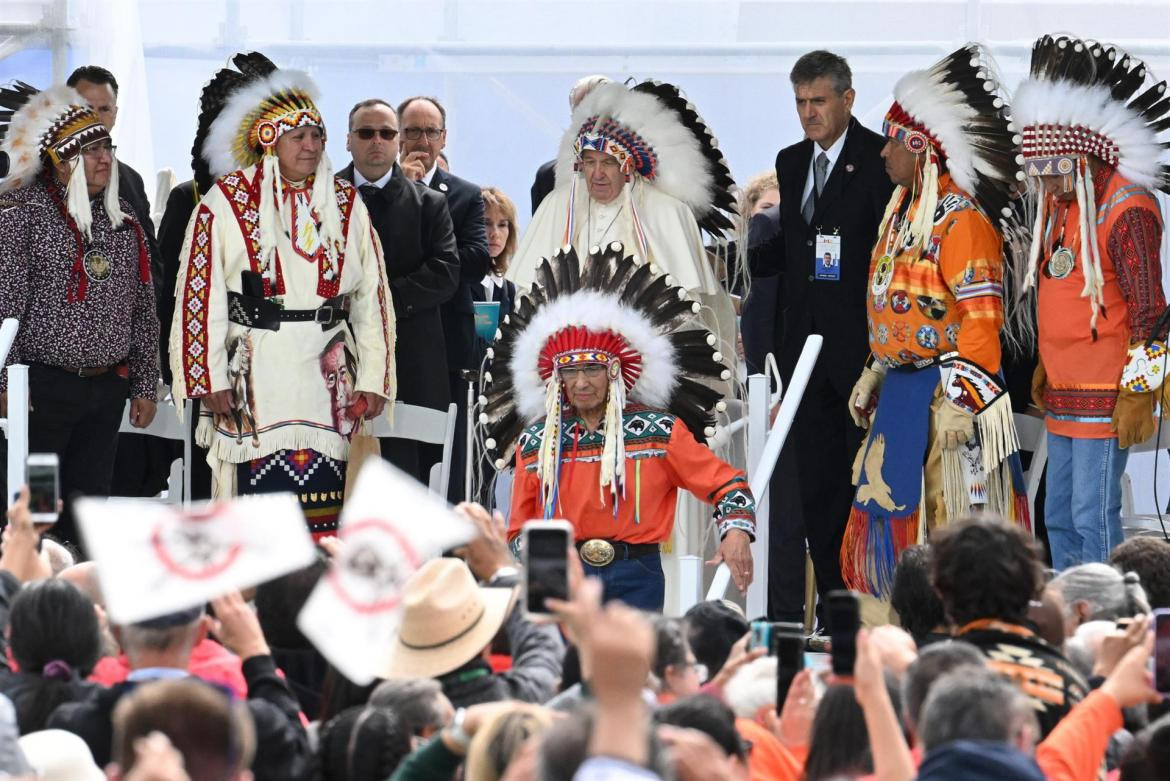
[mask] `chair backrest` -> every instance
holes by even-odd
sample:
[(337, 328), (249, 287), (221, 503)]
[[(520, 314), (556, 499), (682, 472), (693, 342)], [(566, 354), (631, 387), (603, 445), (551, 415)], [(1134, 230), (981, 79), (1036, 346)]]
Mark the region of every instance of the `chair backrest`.
[(7, 359), (8, 354), (19, 330), (19, 321), (14, 318), (5, 318), (0, 326), (0, 366), (3, 366)]
[(167, 502), (171, 504), (189, 503), (191, 495), (192, 438), (189, 423), (192, 413), (193, 406), (190, 400), (184, 401), (182, 417), (170, 398), (165, 386), (159, 386), (158, 397), (164, 400), (158, 403), (155, 416), (150, 425), (145, 428), (136, 428), (130, 424), (130, 401), (127, 402), (119, 429), (119, 433), (147, 435), (169, 440), (179, 441), (183, 443), (183, 454), (179, 471), (172, 465), (168, 481)]
[(1024, 476), (1030, 514), (1034, 524), (1036, 516), (1036, 499), (1040, 483), (1044, 474), (1047, 458), (1047, 432), (1045, 422), (1043, 418), (1021, 413), (1017, 413), (1013, 415), (1021, 451), (1031, 452), (1031, 460)]
[[(395, 401), (392, 412), (393, 424), (380, 415), (373, 423), (371, 435), (380, 438), (397, 438), (442, 445), (442, 461), (438, 464), (438, 494), (445, 496), (450, 477), (457, 408), (456, 403), (450, 403), (445, 411)], [(432, 474), (430, 488), (435, 491), (436, 476)]]

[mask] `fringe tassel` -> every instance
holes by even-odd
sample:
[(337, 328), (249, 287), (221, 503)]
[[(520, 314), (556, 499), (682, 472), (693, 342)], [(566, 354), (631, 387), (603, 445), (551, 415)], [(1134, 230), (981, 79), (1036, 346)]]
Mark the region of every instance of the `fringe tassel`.
[(862, 509), (852, 506), (841, 551), (841, 565), (843, 578), (848, 588), (885, 598), (892, 587), (895, 568), (901, 552), (911, 545), (919, 543), (919, 509), (908, 515), (885, 519), (872, 517)]
[(121, 210), (119, 195), (120, 178), (118, 161), (115, 157), (111, 162), (111, 169), (109, 181), (105, 189), (103, 202), (112, 228), (116, 229), (123, 225), (129, 218), (127, 214)]
[(348, 459), (350, 442), (332, 430), (313, 429), (299, 426), (286, 426), (280, 429), (260, 434), (262, 444), (260, 448), (253, 447), (251, 437), (247, 432), (239, 444), (233, 436), (222, 435), (216, 432), (210, 416), (201, 416), (196, 430), (195, 443), (209, 451), (208, 463), (212, 464), (211, 457), (234, 464), (242, 463), (269, 455), (280, 450), (311, 449), (331, 458), (343, 461)]
[(562, 407), (561, 403), (562, 393), (559, 377), (554, 373), (550, 380), (546, 394), (545, 409), (546, 414), (544, 430), (537, 463), (538, 476), (541, 481), (541, 494), (546, 518), (552, 517), (555, 511), (556, 475), (561, 459), (561, 437)]
[(625, 446), (622, 428), (622, 415), (625, 405), (625, 390), (620, 369), (614, 372), (614, 366), (609, 366), (610, 384), (603, 428), (604, 441), (600, 467), (599, 489), (601, 501), (605, 501), (604, 488), (609, 485), (616, 517), (620, 494), (624, 497), (625, 479)]
[(78, 229), (87, 242), (91, 240), (92, 212), (88, 195), (87, 182), (83, 163), (79, 155), (70, 162), (72, 167), (69, 180), (66, 186), (66, 207), (69, 214), (74, 220)]
[(927, 154), (921, 178), (922, 183), (912, 217), (905, 229), (907, 242), (903, 246), (917, 247), (920, 255), (925, 248), (925, 244), (933, 230), (934, 218), (938, 200), (938, 164), (933, 147)]
[(1039, 259), (1044, 241), (1047, 210), (1048, 196), (1042, 189), (1038, 196), (1038, 205), (1033, 225), (1031, 245), (1026, 269), (1021, 290), (1021, 295), (1028, 290), (1035, 286)]
[(964, 468), (958, 449), (941, 450), (941, 460), (943, 484), (943, 496), (946, 513), (946, 522), (951, 523), (969, 512), (970, 508), (969, 494), (964, 478)]
[(273, 287), (276, 283), (275, 266), (274, 262), (279, 233), (288, 229), (290, 219), (281, 194), (281, 178), (278, 161), (275, 153), (264, 154), (257, 176), (261, 177), (260, 188), (259, 221), (258, 219), (261, 272)]
[(1085, 282), (1081, 295), (1088, 298), (1091, 310), (1090, 329), (1095, 342), (1097, 333), (1096, 326), (1100, 307), (1103, 283), (1100, 265), (1099, 251), (1095, 252), (1096, 240), (1095, 224), (1090, 221), (1090, 212), (1095, 213), (1095, 206), (1090, 206), (1096, 198), (1090, 190), (1092, 183), (1086, 167), (1085, 159), (1082, 155), (1077, 162), (1075, 189), (1079, 213), (1080, 253)]
[(995, 400), (975, 417), (982, 451), (982, 462), (984, 470), (989, 476), (1002, 465), (1009, 456), (1019, 451), (1019, 442), (1016, 430), (1009, 396), (1005, 393)]

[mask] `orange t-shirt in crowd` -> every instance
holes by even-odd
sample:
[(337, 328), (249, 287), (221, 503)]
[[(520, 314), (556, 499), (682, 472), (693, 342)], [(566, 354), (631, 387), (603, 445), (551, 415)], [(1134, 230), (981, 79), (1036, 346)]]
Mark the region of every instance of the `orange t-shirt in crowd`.
[(753, 781), (800, 781), (803, 774), (803, 762), (799, 761), (771, 732), (754, 720), (740, 716), (735, 721), (736, 728), (742, 738), (753, 745), (749, 758), (749, 778)]
[[(557, 492), (557, 503), (552, 517), (571, 521), (577, 540), (603, 538), (632, 543), (659, 543), (670, 539), (679, 487), (716, 507), (716, 518), (722, 530), (739, 527), (754, 537), (754, 502), (744, 474), (718, 458), (708, 447), (697, 442), (687, 426), (672, 414), (629, 403), (622, 417), (626, 452), (624, 497), (619, 502), (616, 517), (610, 489), (600, 490), (600, 458), (605, 439), (601, 431), (589, 432), (577, 417), (566, 415), (562, 429), (562, 455)], [(540, 481), (536, 471), (544, 422), (529, 426), (518, 440), (508, 535), (510, 542), (518, 536), (525, 521), (544, 518)]]
[(1035, 759), (1049, 781), (1078, 781), (1097, 778), (1104, 761), (1110, 737), (1123, 726), (1123, 716), (1120, 705), (1109, 695), (1097, 689), (1079, 703), (1059, 722), (1046, 739), (1037, 745)]
[(1003, 264), (1001, 235), (967, 195), (953, 183), (948, 173), (939, 179), (939, 195), (932, 233), (924, 251), (888, 246), (896, 240), (891, 236), (879, 236), (872, 254), (869, 276), (871, 287), (867, 295), (870, 349), (874, 356), (887, 365), (903, 365), (957, 351), (960, 356), (993, 374), (999, 371), (1001, 358), (999, 333), (1003, 323)]
[[(1103, 281), (1102, 306), (1097, 318), (1095, 339), (1090, 326), (1092, 312), (1088, 298), (1081, 295), (1085, 285), (1083, 254), (1081, 250), (1080, 211), (1077, 202), (1049, 201), (1050, 226), (1046, 229), (1036, 275), (1038, 292), (1037, 313), (1040, 358), (1047, 375), (1045, 400), (1047, 431), (1057, 435), (1078, 438), (1103, 439), (1116, 436), (1110, 426), (1121, 374), (1131, 341), (1148, 338), (1166, 304), (1161, 282), (1160, 250), (1162, 226), (1158, 207), (1151, 191), (1130, 182), (1108, 167), (1102, 167), (1094, 177), (1097, 211), (1097, 235)], [(1072, 269), (1052, 261), (1060, 247), (1072, 251)]]

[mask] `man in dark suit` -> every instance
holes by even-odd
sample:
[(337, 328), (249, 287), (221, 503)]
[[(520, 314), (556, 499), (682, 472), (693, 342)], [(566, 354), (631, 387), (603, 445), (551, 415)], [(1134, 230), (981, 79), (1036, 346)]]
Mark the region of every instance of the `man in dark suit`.
[[(555, 176), (556, 158), (546, 162), (539, 167), (535, 176), (534, 182), (530, 190), (532, 212), (534, 215), (542, 201), (555, 187)], [(574, 111), (579, 103), (598, 85), (611, 81), (608, 77), (601, 75), (590, 75), (578, 80), (570, 90), (569, 96), (570, 114)]]
[(454, 296), (440, 307), (446, 345), (451, 398), (458, 404), (459, 414), (453, 450), (451, 479), (447, 497), (453, 502), (462, 501), (465, 465), (466, 409), (467, 383), (460, 374), (465, 370), (479, 371), (478, 365), (473, 365), (475, 352), (474, 311), (470, 285), (483, 279), (491, 266), (487, 245), (482, 194), (479, 186), (438, 168), (437, 159), (446, 142), (446, 111), (435, 97), (415, 96), (401, 102), (397, 112), (401, 124), (400, 163), (403, 173), (410, 179), (421, 182), (445, 196), (455, 232), (459, 261), (459, 284)]
[[(825, 338), (822, 350), (799, 409), (779, 469), (796, 469), (797, 481), (776, 479), (783, 485), (800, 485), (803, 526), (772, 517), (769, 615), (781, 620), (800, 620), (804, 587), (803, 540), (806, 536), (822, 601), (829, 590), (844, 588), (838, 557), (852, 497), (851, 466), (863, 434), (853, 423), (848, 411), (849, 394), (868, 353), (866, 305), (870, 251), (893, 188), (880, 157), (885, 138), (863, 127), (851, 114), (854, 97), (849, 66), (842, 57), (822, 50), (801, 56), (789, 74), (805, 139), (778, 152), (776, 166), (781, 195), (780, 215), (784, 246), (782, 261), (769, 269), (757, 268), (756, 274), (783, 273), (782, 300), (775, 324), (779, 332), (781, 374), (787, 386), (807, 336), (818, 333)], [(836, 262), (817, 270), (817, 259), (829, 250)]]
[[(377, 98), (359, 102), (350, 112), (346, 148), (352, 155), (352, 163), (337, 173), (359, 189), (382, 245), (395, 312), (397, 329), (395, 356), (399, 400), (410, 404), (445, 410), (450, 401), (447, 355), (434, 347), (443, 327), (439, 308), (455, 294), (459, 280), (459, 255), (447, 201), (442, 194), (406, 177), (396, 161), (399, 149), (398, 118), (390, 104)], [(383, 439), (380, 443), (383, 457), (399, 468), (426, 483), (431, 462), (430, 453), (420, 453), (420, 443), (398, 439)]]

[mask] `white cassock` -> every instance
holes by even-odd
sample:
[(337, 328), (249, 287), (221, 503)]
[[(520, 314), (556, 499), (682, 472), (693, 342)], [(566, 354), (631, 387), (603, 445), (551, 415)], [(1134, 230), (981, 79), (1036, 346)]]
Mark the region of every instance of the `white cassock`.
[[(602, 204), (590, 198), (585, 178), (575, 174), (568, 182), (562, 182), (543, 200), (527, 229), (505, 275), (522, 293), (531, 286), (542, 259), (550, 256), (570, 242), (582, 260), (588, 255), (591, 248), (619, 240), (627, 253), (654, 264), (674, 277), (675, 283), (685, 288), (703, 307), (701, 318), (720, 340), (719, 350), (726, 356), (735, 356), (736, 332), (735, 312), (730, 296), (720, 283), (704, 248), (699, 227), (691, 210), (686, 204), (645, 183), (637, 175), (612, 202)], [(571, 237), (566, 237), (571, 199), (575, 202)], [(644, 238), (645, 251), (635, 223), (635, 212)]]

